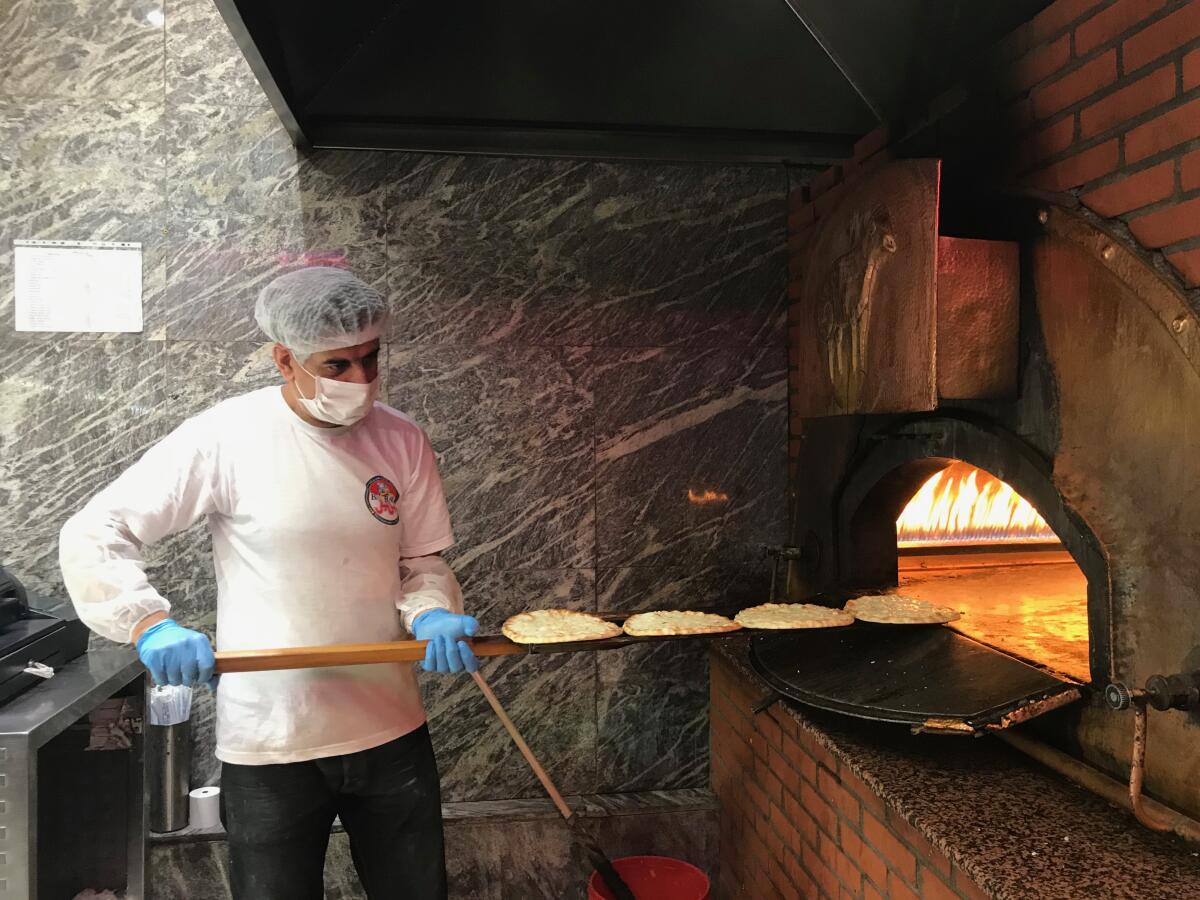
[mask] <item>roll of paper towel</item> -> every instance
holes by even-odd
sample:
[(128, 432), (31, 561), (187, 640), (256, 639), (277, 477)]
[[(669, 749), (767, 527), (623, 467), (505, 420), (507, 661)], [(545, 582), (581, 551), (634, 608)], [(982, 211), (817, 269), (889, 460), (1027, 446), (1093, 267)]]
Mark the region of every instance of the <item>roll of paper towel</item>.
[(220, 824), (219, 806), (220, 800), (220, 787), (210, 786), (192, 790), (189, 794), (189, 826), (193, 828), (213, 828)]

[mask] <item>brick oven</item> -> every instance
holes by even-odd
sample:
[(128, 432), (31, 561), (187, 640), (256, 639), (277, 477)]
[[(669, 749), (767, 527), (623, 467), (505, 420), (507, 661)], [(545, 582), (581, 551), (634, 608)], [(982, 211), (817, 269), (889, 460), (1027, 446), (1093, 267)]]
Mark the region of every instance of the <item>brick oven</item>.
[[(853, 159), (795, 190), (789, 222), (791, 530), (780, 597), (836, 605), (860, 592), (895, 589), (964, 610), (952, 627), (756, 637), (713, 654), (713, 784), (723, 806), (721, 890), (728, 896), (877, 897), (1124, 896), (1122, 883), (1079, 831), (1106, 832), (1157, 874), (1138, 876), (1145, 896), (1194, 896), (1200, 881), (1181, 838), (1160, 839), (1130, 816), (1032, 776), (989, 736), (1008, 732), (1121, 782), (1131, 777), (1162, 805), (1141, 817), (1151, 826), (1195, 834), (1200, 766), (1200, 506), (1190, 501), (1200, 485), (1200, 319), (1200, 3), (1058, 0), (1004, 41), (975, 80), (948, 93), (905, 127), (884, 128), (858, 142)], [(1047, 893), (1022, 881), (1052, 855), (1010, 837), (1020, 827), (927, 804), (914, 783), (948, 794), (949, 772), (971, 786), (956, 803), (970, 806), (995, 789), (997, 808), (1023, 795), (1049, 821), (1068, 808), (1057, 848), (1074, 843), (1043, 876)], [(988, 868), (1006, 852), (1020, 860), (1024, 876)], [(906, 779), (874, 778), (871, 762)], [(967, 823), (951, 834), (932, 826), (938, 821)]]

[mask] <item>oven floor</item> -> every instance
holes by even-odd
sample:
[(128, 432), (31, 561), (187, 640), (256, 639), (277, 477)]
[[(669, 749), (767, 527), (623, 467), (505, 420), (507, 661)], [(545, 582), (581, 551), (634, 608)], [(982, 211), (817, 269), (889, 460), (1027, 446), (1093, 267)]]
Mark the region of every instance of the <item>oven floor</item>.
[(951, 626), (968, 636), (1082, 682), (1089, 682), (1086, 580), (1074, 562), (904, 570), (900, 571), (900, 589), (907, 594), (963, 611), (963, 617)]

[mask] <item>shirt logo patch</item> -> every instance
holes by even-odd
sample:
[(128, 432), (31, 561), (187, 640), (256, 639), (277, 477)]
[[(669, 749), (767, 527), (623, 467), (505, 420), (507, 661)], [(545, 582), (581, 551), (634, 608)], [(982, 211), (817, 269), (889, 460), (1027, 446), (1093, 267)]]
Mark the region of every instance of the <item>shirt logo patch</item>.
[(364, 498), (368, 509), (377, 520), (388, 525), (396, 525), (399, 520), (398, 502), (399, 498), (398, 490), (389, 479), (381, 475), (376, 475), (367, 482)]

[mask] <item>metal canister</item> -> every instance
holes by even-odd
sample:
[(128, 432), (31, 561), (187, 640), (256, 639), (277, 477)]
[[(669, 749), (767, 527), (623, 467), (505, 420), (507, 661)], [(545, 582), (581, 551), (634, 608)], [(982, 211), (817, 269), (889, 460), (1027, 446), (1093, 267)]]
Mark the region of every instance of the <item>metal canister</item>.
[(191, 751), (190, 722), (168, 725), (146, 725), (147, 737), (147, 782), (150, 795), (149, 829), (158, 833), (175, 832), (188, 825)]

